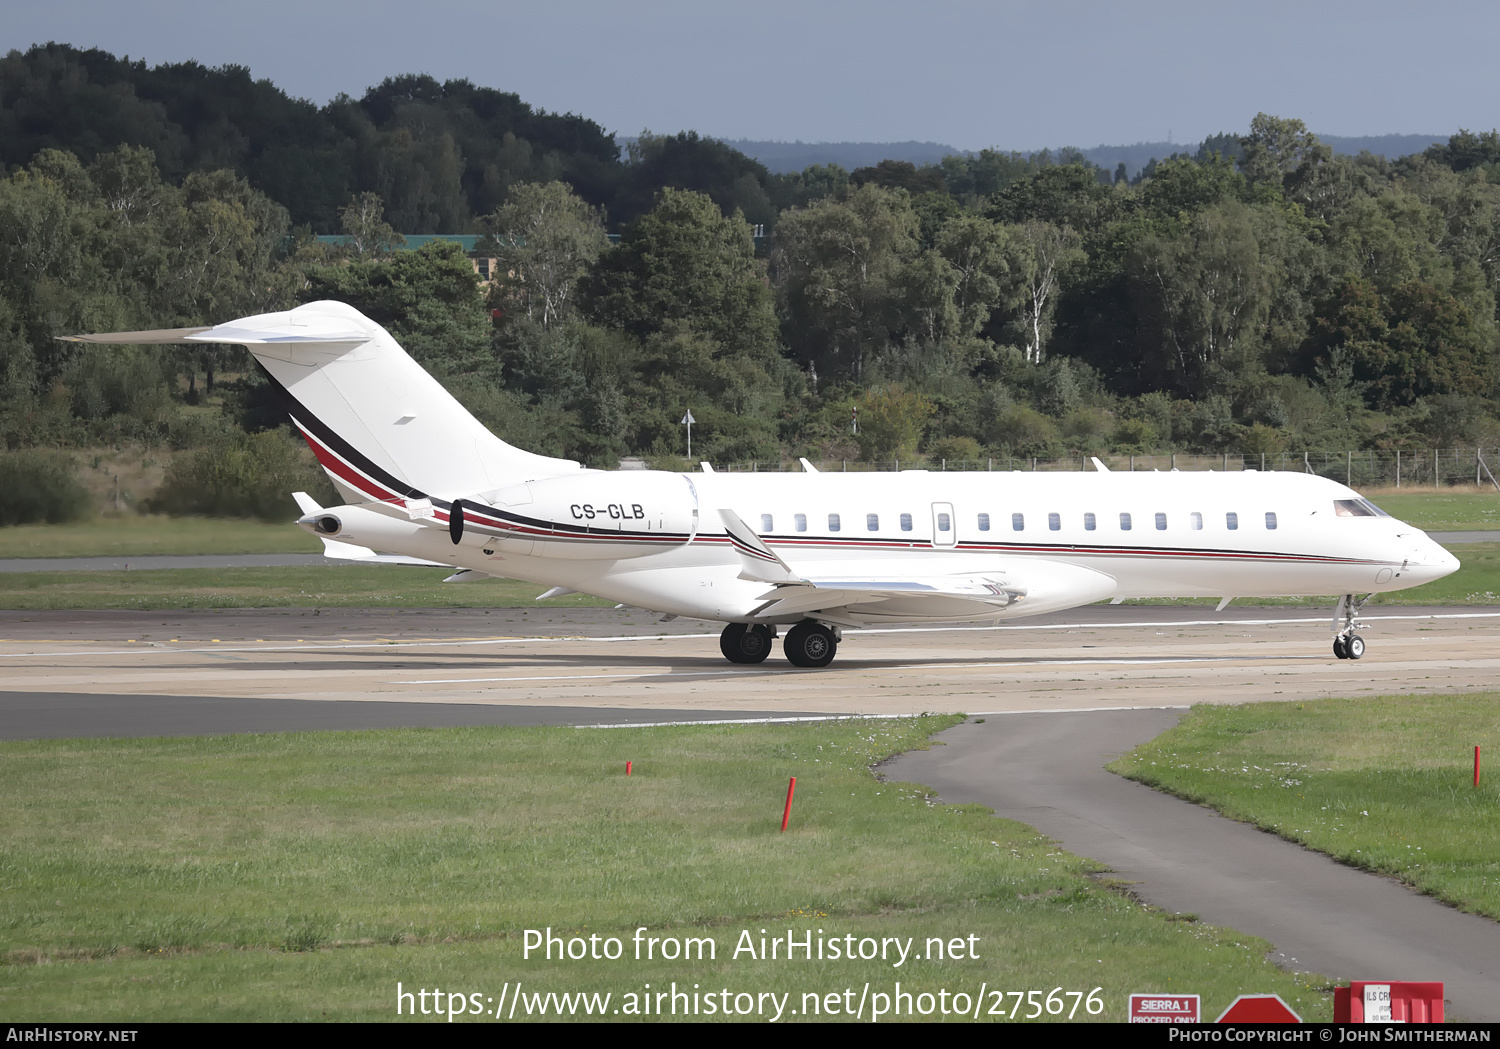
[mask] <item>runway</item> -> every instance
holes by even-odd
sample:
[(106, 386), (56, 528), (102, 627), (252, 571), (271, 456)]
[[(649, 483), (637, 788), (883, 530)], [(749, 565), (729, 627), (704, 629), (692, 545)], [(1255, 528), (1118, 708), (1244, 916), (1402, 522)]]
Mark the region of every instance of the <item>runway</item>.
[[(0, 719), (0, 737), (296, 730), (309, 727), (308, 703), (326, 708), (313, 720), (325, 727), (371, 727), (371, 704), (400, 704), (404, 723), (454, 724), (452, 707), (491, 707), (482, 724), (550, 722), (589, 724), (638, 721), (645, 711), (655, 721), (747, 717), (1183, 707), (1199, 702), (1239, 702), (1387, 692), (1436, 692), (1492, 688), (1500, 678), (1500, 610), (1392, 608), (1365, 617), (1368, 654), (1361, 662), (1336, 660), (1329, 649), (1328, 613), (1315, 609), (1098, 605), (995, 627), (913, 628), (848, 632), (830, 669), (793, 669), (778, 652), (758, 667), (732, 666), (720, 656), (713, 625), (608, 609), (370, 611), (230, 610), (192, 612), (0, 612), (0, 708), (27, 715)], [(188, 720), (165, 700), (207, 699)]]
[(887, 773), (934, 785), (948, 801), (978, 800), (1110, 865), (1152, 903), (1263, 936), (1276, 944), (1282, 964), (1344, 978), (1445, 979), (1454, 1016), (1498, 1017), (1500, 928), (1186, 803), (1104, 773), (1104, 762), (1166, 728), (1191, 704), (1493, 689), (1500, 678), (1500, 609), (1391, 607), (1363, 617), (1368, 650), (1363, 661), (1335, 660), (1330, 649), (1329, 613), (1322, 609), (1095, 605), (998, 627), (925, 627), (847, 633), (832, 667), (794, 669), (777, 653), (758, 667), (733, 666), (721, 658), (713, 625), (606, 608), (384, 611), (226, 610), (192, 612), (0, 613), (0, 739), (173, 735), (480, 724), (601, 725), (961, 711), (988, 717), (950, 731), (943, 747), (897, 759)]

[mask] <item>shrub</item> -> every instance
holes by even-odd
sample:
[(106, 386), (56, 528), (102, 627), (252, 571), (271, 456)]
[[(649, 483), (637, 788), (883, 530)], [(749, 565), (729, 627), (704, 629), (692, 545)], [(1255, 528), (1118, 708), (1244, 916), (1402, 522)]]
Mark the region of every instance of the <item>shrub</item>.
[(27, 450), (0, 454), (0, 526), (41, 522), (52, 524), (76, 520), (86, 515), (89, 508), (89, 494), (75, 476), (72, 460), (63, 454)]
[(178, 456), (168, 469), (162, 487), (150, 502), (150, 511), (178, 515), (198, 515), (232, 517), (254, 517), (269, 521), (291, 521), (298, 513), (289, 493), (303, 489), (326, 503), (329, 484), (303, 443), (280, 429), (220, 438), (204, 449)]

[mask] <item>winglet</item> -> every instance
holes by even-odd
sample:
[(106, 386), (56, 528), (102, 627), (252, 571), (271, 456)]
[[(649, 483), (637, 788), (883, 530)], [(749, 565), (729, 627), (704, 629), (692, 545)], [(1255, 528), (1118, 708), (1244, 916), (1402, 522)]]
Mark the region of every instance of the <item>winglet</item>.
[(1107, 466), (1095, 455), (1091, 460), (1097, 472), (1110, 472)]
[(707, 461), (700, 461), (700, 469), (702, 473), (710, 474), (715, 472), (711, 463)]
[(805, 473), (816, 473), (820, 472), (804, 457), (798, 459)]
[(772, 583), (802, 582), (801, 577), (790, 568), (782, 558), (773, 551), (731, 509), (719, 509), (719, 514), (736, 552), (741, 556), (743, 565), (740, 578), (748, 580)]

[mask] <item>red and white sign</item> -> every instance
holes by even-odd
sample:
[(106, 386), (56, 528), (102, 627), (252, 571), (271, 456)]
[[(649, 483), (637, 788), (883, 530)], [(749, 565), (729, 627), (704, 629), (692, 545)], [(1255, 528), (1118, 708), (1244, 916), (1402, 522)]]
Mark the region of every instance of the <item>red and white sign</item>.
[(1302, 1023), (1301, 1018), (1277, 995), (1240, 995), (1215, 1022), (1222, 1023)]
[(1200, 995), (1148, 994), (1132, 994), (1129, 998), (1128, 1023), (1200, 1023)]

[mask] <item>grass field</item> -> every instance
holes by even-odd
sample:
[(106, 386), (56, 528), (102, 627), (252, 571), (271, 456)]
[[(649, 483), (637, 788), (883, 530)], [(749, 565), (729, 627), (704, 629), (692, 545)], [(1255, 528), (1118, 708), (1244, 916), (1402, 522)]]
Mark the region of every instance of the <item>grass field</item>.
[(536, 603), (535, 598), (547, 587), (522, 581), (493, 579), (447, 584), (442, 582), (452, 570), (396, 566), (321, 565), (313, 567), (297, 567), (12, 573), (0, 574), (0, 608), (18, 610), (69, 609), (166, 609), (274, 607), (371, 608), (599, 607), (612, 607), (614, 603), (582, 595), (570, 595)]
[[(668, 988), (786, 993), (801, 1019), (805, 993), (964, 993), (1039, 1018), (1121, 1020), (1128, 994), (1142, 989), (1202, 994), (1211, 1016), (1242, 990), (1275, 991), (1310, 1018), (1330, 1015), (1325, 993), (1262, 961), (1266, 944), (1234, 933), (1153, 913), (1088, 878), (1090, 864), (984, 809), (933, 804), (925, 790), (878, 781), (868, 766), (921, 744), (950, 717), (772, 726), (600, 730), (506, 728), (0, 744), (0, 1016), (6, 1019), (389, 1019), (395, 1015), (396, 984), (497, 998), (519, 980), (527, 992), (607, 992), (629, 1012), (625, 994)], [(775, 961), (733, 951), (794, 930), (826, 938), (913, 938), (914, 957), (887, 960), (786, 960), (784, 945)], [(525, 958), (526, 928), (623, 943), (620, 961)], [(716, 944), (713, 960), (634, 958), (633, 936), (707, 937)], [(963, 941), (962, 958), (917, 958), (934, 938)], [(798, 777), (790, 830), (778, 833), (788, 776)], [(1048, 1016), (1045, 997), (1057, 988), (1063, 1017)], [(1096, 1018), (1087, 1015), (1087, 996), (1098, 987)]]
[(1196, 707), (1181, 725), (1119, 760), (1111, 768), (1151, 786), (1203, 804), (1364, 869), (1391, 876), (1460, 908), (1500, 919), (1500, 772), (1493, 767), (1476, 790), (1472, 781), (1474, 744), (1500, 760), (1500, 692), (1468, 695), (1408, 696)]
[(1382, 509), (1393, 516), (1428, 531), (1500, 530), (1500, 493), (1492, 490), (1487, 492), (1435, 490), (1385, 489), (1364, 493)]
[(320, 540), (292, 524), (269, 524), (252, 520), (187, 517), (148, 516), (126, 513), (60, 525), (20, 525), (0, 528), (0, 558), (9, 558), (229, 554), (319, 553), (323, 549)]

